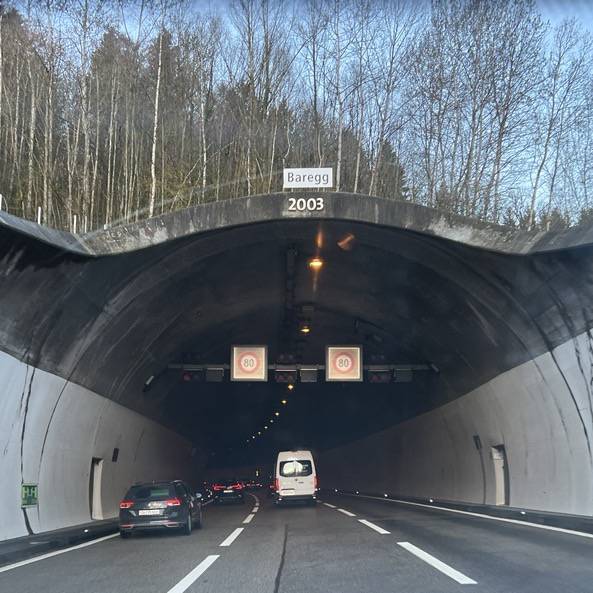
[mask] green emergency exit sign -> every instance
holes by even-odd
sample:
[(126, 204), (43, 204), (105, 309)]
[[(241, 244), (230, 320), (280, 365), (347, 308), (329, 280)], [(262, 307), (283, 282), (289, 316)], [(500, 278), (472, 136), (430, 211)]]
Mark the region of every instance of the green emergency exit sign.
[(21, 508), (30, 507), (38, 505), (38, 484), (22, 484), (21, 495)]

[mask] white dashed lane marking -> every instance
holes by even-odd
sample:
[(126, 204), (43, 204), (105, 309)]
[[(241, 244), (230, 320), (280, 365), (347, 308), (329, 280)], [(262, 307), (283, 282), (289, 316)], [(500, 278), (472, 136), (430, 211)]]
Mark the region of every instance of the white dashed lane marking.
[(236, 528), (220, 545), (220, 547), (226, 547), (230, 546), (241, 533), (244, 529), (245, 528)]
[(390, 532), (367, 520), (363, 519), (359, 519), (359, 522), (363, 524), (377, 532), (384, 535), (386, 534), (390, 534)]
[(398, 542), (398, 545), (405, 549), (433, 567), (457, 582), (461, 584), (477, 584), (477, 582), (431, 555), (419, 548), (408, 542)]
[(354, 517), (357, 516), (353, 513), (344, 509), (338, 508), (337, 510), (342, 513), (350, 517)]
[(207, 557), (182, 579), (166, 593), (183, 593), (219, 558), (219, 555), (211, 555)]

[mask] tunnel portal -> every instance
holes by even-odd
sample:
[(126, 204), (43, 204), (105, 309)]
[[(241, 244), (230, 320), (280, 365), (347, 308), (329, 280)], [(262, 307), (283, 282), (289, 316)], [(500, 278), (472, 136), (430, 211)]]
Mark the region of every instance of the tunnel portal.
[[(0, 529), (5, 539), (87, 521), (93, 513), (88, 497), (99, 496), (98, 518), (114, 515), (123, 490), (134, 480), (182, 476), (190, 481), (207, 468), (244, 467), (267, 463), (278, 449), (306, 446), (315, 450), (326, 487), (491, 504), (507, 504), (546, 511), (593, 514), (591, 434), (593, 430), (591, 394), (593, 295), (593, 233), (590, 229), (561, 233), (527, 233), (469, 221), (415, 205), (364, 196), (306, 192), (304, 199), (323, 197), (324, 212), (290, 211), (289, 199), (300, 194), (274, 194), (213, 203), (82, 236), (56, 232), (0, 213), (0, 375), (5, 389), (1, 402), (2, 469), (13, 489), (4, 490)], [(321, 367), (314, 382), (286, 383), (274, 367), (324, 366), (326, 345), (360, 344), (366, 369), (363, 383), (326, 383)], [(233, 344), (266, 344), (272, 371), (266, 383), (238, 383), (228, 380), (230, 350)], [(38, 484), (44, 495), (35, 509), (20, 509), (19, 492), (22, 483)], [(389, 369), (387, 382), (378, 370)]]

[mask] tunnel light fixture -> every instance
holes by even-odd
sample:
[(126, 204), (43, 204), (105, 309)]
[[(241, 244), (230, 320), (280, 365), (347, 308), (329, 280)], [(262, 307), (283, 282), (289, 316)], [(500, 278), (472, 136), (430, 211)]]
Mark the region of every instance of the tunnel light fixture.
[(324, 263), (322, 259), (318, 256), (315, 256), (308, 261), (308, 265), (311, 270), (317, 271), (321, 269), (323, 267)]
[(261, 436), (262, 432), (261, 434), (261, 430), (260, 432), (259, 430), (257, 434)]
[(152, 386), (153, 380), (154, 382), (155, 377), (156, 376), (152, 375), (145, 381), (145, 383), (143, 387), (143, 392), (147, 392)]
[(304, 334), (305, 335), (309, 334), (311, 332), (311, 328), (309, 323), (305, 321), (302, 321), (299, 328), (300, 333)]
[(293, 383), (289, 383), (287, 387), (289, 391), (295, 390), (294, 389), (294, 385)]
[(434, 501), (433, 498), (430, 498), (429, 501), (431, 503), (435, 502)]
[(337, 242), (338, 247), (344, 251), (351, 251), (354, 246), (355, 240), (355, 236), (351, 233), (347, 233), (344, 237)]
[(264, 429), (267, 430), (268, 428), (267, 424), (266, 426), (265, 424)]
[(271, 419), (269, 421), (270, 425), (272, 423), (274, 423), (274, 421), (275, 420)]
[(384, 497), (387, 498), (388, 498), (388, 494), (386, 493), (384, 493)]
[(282, 399), (281, 402), (282, 405), (285, 405), (289, 402), (285, 399)]
[(273, 413), (275, 414), (274, 415), (277, 417), (281, 414), (277, 411)]

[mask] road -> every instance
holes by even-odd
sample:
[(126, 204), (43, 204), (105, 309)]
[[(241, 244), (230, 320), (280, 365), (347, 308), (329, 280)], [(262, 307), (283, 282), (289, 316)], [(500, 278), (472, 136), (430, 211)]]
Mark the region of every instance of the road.
[(263, 493), (248, 496), (245, 505), (225, 506), (208, 505), (204, 510), (204, 527), (188, 537), (169, 533), (139, 535), (125, 541), (116, 536), (23, 565), (0, 568), (0, 592), (37, 593), (215, 593), (227, 592), (258, 593), (379, 593), (388, 592), (417, 593), (448, 593), (470, 591), (489, 593), (591, 593), (593, 589), (593, 538), (450, 512), (357, 497), (326, 495), (316, 507), (276, 508)]

